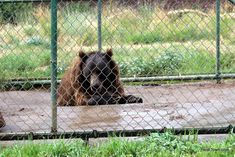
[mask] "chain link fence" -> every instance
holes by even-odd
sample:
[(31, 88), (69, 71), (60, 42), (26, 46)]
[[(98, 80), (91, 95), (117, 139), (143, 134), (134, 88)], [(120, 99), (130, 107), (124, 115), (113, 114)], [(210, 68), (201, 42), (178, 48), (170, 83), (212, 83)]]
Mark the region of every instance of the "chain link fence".
[[(234, 1), (198, 1), (165, 1), (161, 0), (153, 1), (125, 1), (119, 0), (93, 1), (89, 0), (73, 1), (16, 1), (0, 1), (0, 123), (0, 140), (32, 138), (79, 137), (87, 138), (101, 136), (106, 136), (112, 133), (130, 135), (134, 135), (173, 128), (177, 132), (193, 129), (197, 129), (201, 133), (226, 133), (233, 128), (235, 116), (235, 85), (234, 81), (235, 73), (235, 8)], [(63, 96), (69, 93), (70, 97), (66, 100), (75, 102), (70, 104), (57, 106), (57, 98), (61, 95), (56, 91), (62, 87), (56, 85), (62, 82), (64, 91)], [(77, 97), (83, 97), (86, 104), (92, 101), (99, 105), (92, 106), (79, 103)], [(65, 74), (74, 61), (77, 60), (69, 74)], [(92, 74), (96, 74), (95, 80), (91, 80)], [(63, 76), (68, 80), (69, 84), (62, 80)], [(120, 73), (114, 72), (118, 68)], [(99, 87), (95, 86), (98, 80)], [(84, 77), (81, 81), (80, 74)], [(71, 85), (72, 78), (74, 78), (73, 84)], [(67, 92), (72, 88), (72, 93)], [(116, 64), (113, 67), (113, 60)], [(116, 84), (120, 80), (121, 84)], [(116, 76), (112, 77), (113, 72)]]

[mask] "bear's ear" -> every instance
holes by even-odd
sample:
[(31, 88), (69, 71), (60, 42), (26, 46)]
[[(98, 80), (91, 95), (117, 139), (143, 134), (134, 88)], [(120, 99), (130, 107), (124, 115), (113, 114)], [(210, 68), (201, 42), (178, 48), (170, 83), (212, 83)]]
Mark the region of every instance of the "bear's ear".
[(83, 51), (81, 51), (83, 50), (79, 51), (79, 57), (84, 61), (88, 58), (87, 54)]
[(110, 48), (106, 50), (106, 54), (111, 58), (113, 55), (112, 49)]
[(79, 52), (79, 56), (80, 58), (84, 58), (86, 55), (84, 51), (80, 50)]

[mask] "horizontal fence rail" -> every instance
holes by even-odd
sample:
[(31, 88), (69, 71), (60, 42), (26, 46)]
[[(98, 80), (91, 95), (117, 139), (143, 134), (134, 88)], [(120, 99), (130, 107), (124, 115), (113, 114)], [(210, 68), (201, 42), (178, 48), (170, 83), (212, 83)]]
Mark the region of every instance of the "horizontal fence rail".
[[(213, 75), (214, 74), (210, 74), (208, 75), (195, 75), (177, 76), (165, 76), (147, 77), (135, 77), (121, 78), (121, 81), (124, 82), (128, 83), (129, 82), (145, 82), (164, 81), (196, 81), (216, 80), (218, 79), (217, 76)], [(30, 80), (26, 80), (22, 79), (24, 80), (12, 80), (6, 81), (2, 84), (7, 88), (17, 86), (22, 86), (26, 84), (29, 84), (33, 86), (38, 86), (42, 85), (43, 86), (47, 86), (51, 84), (51, 81), (49, 80), (33, 80), (35, 79)], [(220, 77), (222, 79), (233, 79), (235, 78), (235, 74), (221, 74)], [(62, 80), (57, 80), (57, 84), (59, 84), (61, 81)]]

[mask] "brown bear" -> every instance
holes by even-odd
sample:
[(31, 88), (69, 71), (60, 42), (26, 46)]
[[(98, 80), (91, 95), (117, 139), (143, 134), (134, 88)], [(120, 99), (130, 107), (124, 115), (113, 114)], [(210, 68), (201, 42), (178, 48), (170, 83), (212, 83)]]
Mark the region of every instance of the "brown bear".
[(104, 53), (98, 51), (94, 52), (85, 53), (82, 51), (79, 52), (79, 57), (75, 61), (69, 70), (65, 72), (57, 91), (58, 96), (57, 103), (60, 106), (66, 106), (89, 105), (97, 105), (114, 104), (137, 103), (141, 103), (144, 101), (140, 98), (136, 97), (132, 95), (125, 95), (123, 86), (121, 85), (118, 66), (112, 58), (113, 54), (111, 48)]

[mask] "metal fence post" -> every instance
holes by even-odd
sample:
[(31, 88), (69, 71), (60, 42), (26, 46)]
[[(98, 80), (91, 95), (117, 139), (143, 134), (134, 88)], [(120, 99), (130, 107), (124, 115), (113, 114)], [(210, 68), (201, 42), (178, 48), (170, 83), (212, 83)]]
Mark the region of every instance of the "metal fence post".
[(51, 132), (57, 132), (57, 95), (57, 58), (57, 0), (52, 0), (51, 3), (51, 98), (52, 120)]
[(218, 84), (219, 82), (220, 84), (221, 78), (220, 73), (221, 75), (220, 68), (220, 0), (216, 0), (216, 77), (215, 75)]
[(102, 34), (102, 29), (101, 31), (102, 25), (102, 17), (101, 19), (102, 13), (102, 0), (98, 0), (98, 50), (101, 51), (102, 49), (102, 36), (101, 38)]

